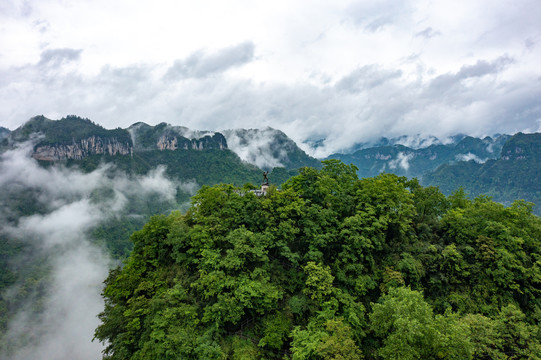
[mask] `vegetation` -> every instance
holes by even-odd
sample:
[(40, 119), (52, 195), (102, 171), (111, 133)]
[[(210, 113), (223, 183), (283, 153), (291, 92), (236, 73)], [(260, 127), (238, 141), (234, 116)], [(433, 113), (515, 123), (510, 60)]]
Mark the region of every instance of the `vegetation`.
[(338, 159), (348, 164), (353, 164), (359, 168), (358, 173), (359, 177), (370, 177), (375, 176), (382, 172), (388, 172), (411, 178), (416, 177), (421, 177), (426, 173), (434, 170), (441, 165), (453, 163), (466, 157), (474, 157), (478, 160), (494, 159), (499, 157), (502, 147), (509, 137), (508, 135), (501, 135), (494, 138), (488, 137), (481, 139), (467, 136), (448, 144), (434, 144), (419, 149), (397, 144), (381, 144), (372, 147), (361, 149), (349, 154), (333, 154), (329, 158)]
[(104, 291), (105, 307), (95, 337), (106, 345), (104, 359), (280, 359), (540, 359), (541, 335), (538, 325), (541, 318), (541, 220), (532, 213), (532, 204), (520, 201), (507, 208), (483, 196), (470, 200), (461, 190), (446, 198), (436, 187), (421, 187), (417, 181), (389, 174), (358, 180), (355, 166), (347, 166), (336, 160), (327, 160), (322, 169), (304, 168), (277, 191), (273, 187), (267, 196), (257, 197), (247, 189), (228, 185), (204, 186), (192, 200), (192, 207), (184, 214), (177, 212), (153, 217), (142, 229), (132, 235), (133, 250), (125, 265), (110, 271)]
[(70, 115), (59, 120), (50, 120), (42, 116), (37, 116), (31, 119), (20, 128), (13, 132), (16, 141), (24, 141), (29, 140), (32, 134), (37, 133), (44, 135), (35, 146), (46, 145), (71, 144), (75, 141), (94, 136), (104, 138), (114, 138), (119, 142), (128, 144), (132, 143), (131, 137), (128, 131), (120, 128), (109, 130), (104, 128), (88, 119), (84, 119), (74, 115)]
[(116, 168), (129, 174), (145, 174), (154, 169), (161, 164), (167, 166), (166, 173), (172, 178), (183, 180), (193, 180), (202, 185), (216, 184), (221, 182), (240, 185), (246, 182), (260, 182), (262, 171), (256, 167), (242, 162), (236, 154), (228, 150), (185, 150), (166, 151), (154, 150), (136, 153), (131, 156), (92, 155), (79, 160), (67, 160), (67, 166), (78, 166), (86, 172), (90, 172), (96, 169), (100, 164), (107, 163), (114, 164)]
[[(509, 205), (516, 199), (527, 199), (537, 204), (541, 204), (541, 173), (539, 169), (541, 149), (541, 134), (526, 134), (518, 133), (509, 139), (503, 147), (500, 158), (496, 160), (489, 160), (483, 164), (479, 164), (472, 161), (453, 164), (444, 165), (433, 172), (426, 174), (423, 178), (423, 183), (430, 185), (438, 185), (444, 193), (449, 194), (457, 188), (462, 187), (469, 193), (475, 196), (483, 194), (489, 195), (496, 201)], [(541, 216), (541, 208), (535, 207), (533, 212)]]

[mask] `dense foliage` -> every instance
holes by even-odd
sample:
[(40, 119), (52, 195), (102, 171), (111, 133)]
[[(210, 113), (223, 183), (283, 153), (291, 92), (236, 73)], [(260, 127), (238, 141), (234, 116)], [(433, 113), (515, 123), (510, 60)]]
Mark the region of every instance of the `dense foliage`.
[(100, 317), (102, 323), (96, 330), (96, 338), (105, 343), (104, 359), (257, 359), (261, 358), (320, 359), (539, 359), (541, 354), (539, 322), (541, 318), (541, 220), (531, 213), (532, 204), (519, 201), (507, 208), (483, 196), (470, 201), (461, 190), (447, 198), (434, 187), (422, 187), (415, 181), (389, 174), (358, 180), (355, 167), (329, 159), (322, 170), (305, 168), (283, 185), (281, 192), (273, 189), (266, 196), (258, 197), (248, 190), (227, 185), (205, 186), (194, 197), (189, 212), (153, 217), (142, 229), (131, 236), (135, 247), (125, 265), (111, 271), (104, 290), (105, 308)]
[(50, 120), (43, 116), (37, 116), (28, 121), (20, 128), (14, 132), (15, 137), (14, 140), (21, 141), (29, 140), (33, 134), (40, 133), (42, 136), (35, 146), (44, 145), (72, 144), (75, 141), (93, 136), (104, 138), (113, 138), (122, 143), (131, 144), (132, 142), (131, 137), (128, 131), (120, 128), (109, 130), (104, 128), (88, 119), (84, 119), (74, 115), (70, 115), (59, 120)]
[(68, 160), (66, 165), (79, 167), (86, 172), (94, 171), (100, 164), (107, 163), (114, 164), (116, 168), (129, 174), (145, 174), (155, 169), (157, 165), (166, 165), (166, 174), (173, 178), (184, 180), (193, 180), (202, 185), (216, 184), (220, 182), (231, 183), (239, 185), (245, 182), (256, 182), (261, 181), (261, 170), (254, 166), (242, 162), (236, 154), (228, 150), (212, 150), (200, 151), (191, 149), (187, 150), (164, 151), (154, 150), (136, 153), (131, 156), (92, 155), (79, 160)]
[[(442, 192), (449, 194), (459, 187), (463, 187), (469, 194), (476, 195), (485, 194), (490, 196), (496, 201), (509, 205), (515, 199), (528, 199), (537, 205), (541, 204), (541, 173), (540, 169), (541, 159), (541, 134), (537, 133), (531, 134), (518, 133), (510, 138), (503, 147), (499, 158), (495, 160), (489, 160), (482, 164), (471, 161), (444, 165), (433, 172), (426, 174), (423, 178), (423, 183), (430, 185), (438, 185)], [(541, 215), (541, 208), (537, 206), (534, 210), (536, 214)]]

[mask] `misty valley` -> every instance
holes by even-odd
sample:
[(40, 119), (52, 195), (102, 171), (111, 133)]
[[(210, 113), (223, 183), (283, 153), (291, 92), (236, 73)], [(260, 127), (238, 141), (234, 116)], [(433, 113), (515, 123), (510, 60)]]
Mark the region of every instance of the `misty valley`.
[[(55, 121), (38, 115), (15, 130), (0, 129), (0, 359), (376, 359), (541, 359), (541, 210), (541, 133), (498, 134), (481, 138), (459, 135), (442, 140), (434, 137), (379, 138), (317, 159), (307, 154), (318, 144), (297, 144), (282, 131), (270, 128), (205, 131), (162, 123), (154, 126), (139, 122), (127, 128), (106, 129), (87, 119), (72, 115)], [(259, 193), (264, 170), (270, 181), (269, 189)]]

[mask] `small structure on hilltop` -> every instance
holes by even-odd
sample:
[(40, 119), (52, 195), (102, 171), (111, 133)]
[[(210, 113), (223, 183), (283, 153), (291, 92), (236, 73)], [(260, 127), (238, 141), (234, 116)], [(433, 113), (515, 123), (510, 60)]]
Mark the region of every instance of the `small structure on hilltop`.
[(254, 190), (250, 190), (257, 196), (264, 196), (267, 194), (269, 187), (268, 171), (264, 171), (263, 174), (263, 181), (261, 185), (261, 189)]
[(269, 188), (268, 171), (264, 171), (263, 174), (263, 181), (261, 187), (261, 191), (267, 192), (268, 188)]

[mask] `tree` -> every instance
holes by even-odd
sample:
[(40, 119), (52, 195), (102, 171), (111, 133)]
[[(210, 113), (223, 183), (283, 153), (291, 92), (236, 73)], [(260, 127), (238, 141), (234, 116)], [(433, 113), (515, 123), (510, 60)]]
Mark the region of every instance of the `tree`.
[(383, 346), (378, 350), (378, 354), (384, 359), (426, 359), (430, 358), (451, 359), (467, 359), (473, 357), (469, 338), (465, 337), (467, 327), (461, 323), (456, 315), (448, 312), (444, 315), (434, 315), (431, 307), (424, 299), (421, 293), (405, 287), (390, 288), (389, 293), (382, 296), (379, 303), (372, 305), (373, 310), (370, 316), (370, 325), (376, 336), (382, 340)]

